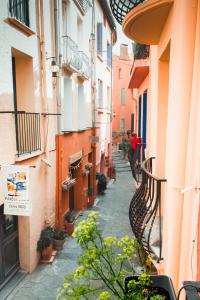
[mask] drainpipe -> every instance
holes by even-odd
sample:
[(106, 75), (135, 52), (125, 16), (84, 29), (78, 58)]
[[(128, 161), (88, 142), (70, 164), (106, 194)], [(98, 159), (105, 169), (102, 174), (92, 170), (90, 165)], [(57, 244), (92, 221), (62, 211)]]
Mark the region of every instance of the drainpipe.
[[(61, 54), (61, 50), (60, 37), (61, 39), (60, 32), (60, 22), (59, 24), (60, 18), (60, 1), (58, 0), (54, 0), (54, 22), (55, 40), (55, 54), (57, 66), (58, 64), (60, 69), (61, 67), (61, 60), (62, 56)], [(57, 107), (57, 133), (60, 134), (61, 132), (61, 79), (59, 75), (58, 77), (56, 77), (56, 83), (57, 89), (56, 88)]]
[[(92, 136), (96, 136), (96, 56), (95, 47), (96, 43), (95, 24), (95, 2), (96, 1), (92, 0), (92, 30), (90, 38), (90, 47), (91, 65), (92, 69), (91, 84), (91, 89), (92, 107)], [(93, 194), (93, 202), (96, 195), (96, 148), (96, 143), (92, 143), (93, 157), (93, 173), (92, 180), (94, 193)]]

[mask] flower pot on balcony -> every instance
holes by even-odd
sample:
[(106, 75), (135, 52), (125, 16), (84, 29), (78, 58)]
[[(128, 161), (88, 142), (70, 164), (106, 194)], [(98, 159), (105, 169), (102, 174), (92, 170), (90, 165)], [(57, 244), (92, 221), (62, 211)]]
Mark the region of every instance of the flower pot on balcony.
[[(154, 295), (159, 295), (164, 296), (166, 300), (177, 300), (173, 285), (172, 281), (169, 276), (163, 275), (150, 275), (151, 283), (150, 287), (148, 287), (148, 288), (150, 292), (152, 291), (156, 294)], [(127, 294), (131, 293), (131, 286), (129, 286), (129, 284), (132, 280), (137, 281), (139, 276), (130, 276), (125, 279), (125, 287)], [(144, 285), (143, 288), (144, 290)]]
[(63, 247), (65, 240), (58, 240), (54, 238), (53, 241), (53, 248), (58, 251), (60, 251), (64, 248)]
[(53, 240), (53, 246), (55, 250), (59, 251), (63, 249), (63, 246), (65, 241), (66, 235), (66, 231), (64, 229), (60, 228), (56, 228), (54, 229)]

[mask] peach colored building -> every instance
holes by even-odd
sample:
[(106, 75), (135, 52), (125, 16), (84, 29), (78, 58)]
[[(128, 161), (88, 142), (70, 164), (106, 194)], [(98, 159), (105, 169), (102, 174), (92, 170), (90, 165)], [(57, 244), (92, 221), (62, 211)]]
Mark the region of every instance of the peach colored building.
[[(30, 272), (37, 266), (39, 258), (36, 249), (41, 230), (49, 224), (54, 224), (55, 220), (56, 176), (56, 164), (55, 137), (57, 129), (56, 78), (52, 77), (51, 65), (52, 59), (55, 55), (53, 40), (53, 30), (50, 37), (48, 28), (54, 28), (53, 1), (1, 1), (0, 18), (0, 108), (0, 163), (1, 167), (0, 176), (0, 289), (20, 268)], [(6, 193), (2, 191), (6, 180), (3, 170), (7, 168), (15, 168), (16, 172), (22, 165), (29, 169), (29, 179), (27, 176), (27, 182), (19, 178), (19, 182), (13, 181), (11, 177), (7, 179), (7, 186), (11, 188), (9, 196), (18, 195), (29, 186), (29, 192), (27, 200), (30, 209), (24, 213), (23, 209), (27, 204), (10, 205), (10, 208), (16, 207), (16, 212), (5, 213), (5, 205)]]
[(158, 269), (162, 269), (164, 273), (172, 277), (176, 291), (180, 288), (184, 280), (193, 281), (199, 280), (200, 256), (200, 239), (199, 222), (200, 218), (199, 205), (200, 161), (199, 151), (200, 147), (200, 141), (199, 137), (200, 127), (199, 117), (200, 111), (200, 58), (199, 54), (200, 48), (200, 0), (189, 0), (141, 0), (127, 13), (124, 19), (120, 13), (115, 12), (119, 21), (123, 21), (123, 32), (131, 39), (138, 43), (150, 45), (149, 74), (149, 83), (140, 83), (138, 94), (144, 85), (148, 88), (146, 157), (156, 157), (153, 173), (160, 178), (167, 179), (162, 188), (163, 248), (163, 261), (159, 263)]
[(135, 129), (136, 119), (134, 103), (131, 92), (128, 88), (130, 73), (132, 66), (132, 57), (128, 54), (132, 49), (128, 49), (128, 45), (122, 44), (120, 46), (120, 52), (119, 56), (115, 55), (113, 57), (113, 90), (112, 94), (113, 102), (113, 114), (112, 127), (113, 143), (121, 142), (122, 136), (128, 129), (132, 131)]

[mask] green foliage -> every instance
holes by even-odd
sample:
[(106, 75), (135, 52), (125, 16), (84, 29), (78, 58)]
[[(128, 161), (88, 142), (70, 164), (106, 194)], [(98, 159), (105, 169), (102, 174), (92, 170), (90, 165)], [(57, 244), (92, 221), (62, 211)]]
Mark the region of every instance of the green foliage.
[[(82, 249), (82, 252), (77, 262), (79, 266), (75, 271), (65, 279), (63, 286), (58, 292), (57, 296), (57, 300), (72, 299), (95, 299), (100, 300), (123, 299), (121, 300), (130, 299), (138, 300), (147, 299), (147, 298), (142, 297), (147, 294), (153, 297), (146, 286), (150, 286), (151, 283), (150, 276), (145, 274), (139, 276), (138, 281), (132, 280), (128, 289), (128, 296), (124, 284), (124, 277), (132, 275), (136, 275), (137, 273), (133, 265), (133, 259), (138, 256), (138, 251), (140, 251), (140, 247), (136, 240), (125, 236), (120, 239), (111, 236), (103, 237), (102, 232), (99, 228), (98, 212), (92, 212), (85, 221), (80, 222), (73, 235)], [(160, 300), (164, 298), (148, 298), (152, 300)], [(134, 296), (132, 297), (132, 290)]]
[(46, 228), (41, 231), (40, 238), (37, 243), (37, 251), (40, 252), (46, 247), (50, 246), (52, 243), (53, 236), (54, 232), (52, 226), (51, 228), (50, 226)]

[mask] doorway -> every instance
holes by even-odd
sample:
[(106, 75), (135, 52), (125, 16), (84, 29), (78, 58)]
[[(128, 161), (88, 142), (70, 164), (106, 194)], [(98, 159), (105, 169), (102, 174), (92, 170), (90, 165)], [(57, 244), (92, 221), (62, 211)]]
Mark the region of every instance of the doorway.
[(19, 269), (19, 253), (18, 232), (18, 217), (16, 216), (8, 215), (4, 215), (3, 210), (3, 205), (1, 205), (0, 208), (0, 289), (4, 288), (3, 287), (8, 281)]

